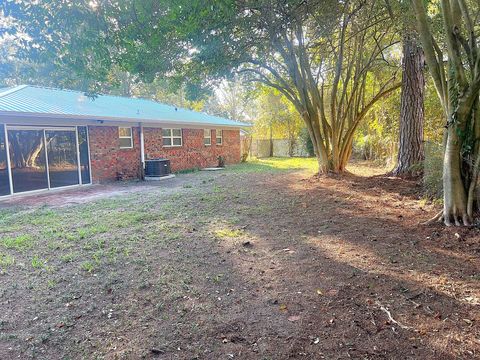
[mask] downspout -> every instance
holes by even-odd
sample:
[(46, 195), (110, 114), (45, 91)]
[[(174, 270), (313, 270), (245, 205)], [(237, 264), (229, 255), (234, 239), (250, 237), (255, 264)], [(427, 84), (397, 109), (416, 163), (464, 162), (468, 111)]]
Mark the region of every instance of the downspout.
[(139, 123), (140, 133), (140, 158), (141, 162), (140, 171), (140, 176), (141, 180), (145, 180), (145, 157), (144, 138), (143, 124), (141, 123)]

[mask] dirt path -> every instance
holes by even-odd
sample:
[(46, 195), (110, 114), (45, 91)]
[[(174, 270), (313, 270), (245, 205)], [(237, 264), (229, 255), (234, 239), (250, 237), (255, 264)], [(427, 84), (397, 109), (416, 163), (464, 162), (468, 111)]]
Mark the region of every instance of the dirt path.
[[(46, 249), (45, 253), (31, 248), (11, 253), (26, 264), (34, 253), (48, 260), (51, 271), (11, 265), (0, 278), (1, 287), (0, 358), (10, 358), (207, 359), (471, 359), (480, 357), (480, 260), (480, 234), (478, 230), (461, 230), (422, 226), (418, 223), (433, 214), (433, 210), (417, 199), (415, 184), (397, 179), (349, 177), (313, 179), (300, 172), (230, 172), (222, 174), (192, 174), (182, 178), (182, 185), (167, 193), (159, 191), (153, 200), (136, 191), (127, 198), (95, 205), (95, 224), (110, 223), (108, 230), (77, 239), (73, 247), (63, 248), (63, 236), (56, 237), (58, 257), (48, 256), (51, 237), (40, 236), (42, 224), (9, 232), (9, 236), (31, 232)], [(67, 210), (52, 210), (60, 219), (84, 216), (91, 208), (76, 204)], [(97, 244), (103, 240), (105, 255), (88, 270), (79, 266), (100, 250), (88, 248), (89, 241)], [(121, 213), (136, 210), (138, 225)], [(60, 260), (67, 253), (76, 253), (72, 261)], [(121, 255), (110, 258), (111, 248)], [(62, 227), (71, 234), (79, 229)]]

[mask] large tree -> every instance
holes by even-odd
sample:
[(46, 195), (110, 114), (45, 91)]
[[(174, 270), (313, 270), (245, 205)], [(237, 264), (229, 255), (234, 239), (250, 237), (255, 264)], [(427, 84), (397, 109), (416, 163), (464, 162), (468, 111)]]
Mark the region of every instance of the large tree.
[[(249, 27), (270, 35), (266, 40), (267, 50), (257, 54), (253, 59), (247, 59), (240, 71), (253, 75), (254, 80), (259, 81), (280, 91), (290, 100), (302, 117), (312, 140), (319, 165), (319, 172), (343, 172), (351, 155), (354, 134), (360, 123), (375, 103), (399, 87), (395, 80), (395, 72), (389, 71), (389, 49), (396, 41), (390, 30), (388, 17), (377, 2), (348, 1), (343, 3), (334, 3), (335, 12), (329, 12), (322, 6), (309, 8), (308, 3), (302, 2), (286, 9), (277, 5), (271, 8), (270, 2), (266, 2), (254, 12)], [(331, 22), (330, 28), (322, 24)]]
[(399, 122), (399, 142), (396, 165), (392, 173), (397, 176), (410, 176), (419, 174), (424, 157), (424, 138), (423, 134), (424, 118), (425, 81), (424, 74), (424, 60), (423, 51), (418, 41), (418, 37), (415, 30), (415, 24), (414, 15), (411, 8), (410, 3), (403, 0), (385, 0), (386, 7), (391, 17), (395, 19), (396, 26), (396, 30), (401, 34), (403, 51), (402, 64), (402, 76), (401, 99)]
[(400, 115), (399, 144), (396, 166), (392, 173), (397, 176), (409, 176), (418, 173), (418, 167), (424, 160), (423, 132), (424, 118), (424, 100), (425, 94), (424, 61), (423, 50), (419, 45), (413, 33), (406, 33), (403, 39), (403, 62)]
[(480, 24), (480, 3), (476, 0), (444, 0), (436, 1), (412, 0), (417, 21), (417, 27), (423, 47), (427, 64), (443, 107), (446, 118), (444, 149), (443, 176), (444, 208), (436, 217), (447, 225), (467, 225), (471, 224), (480, 163), (479, 141), (480, 137), (480, 109), (479, 105), (480, 79), (480, 51), (479, 46)]

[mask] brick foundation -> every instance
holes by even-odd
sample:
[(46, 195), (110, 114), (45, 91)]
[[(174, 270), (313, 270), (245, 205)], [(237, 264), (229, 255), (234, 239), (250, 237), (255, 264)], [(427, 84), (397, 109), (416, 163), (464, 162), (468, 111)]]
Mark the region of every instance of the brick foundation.
[[(223, 130), (223, 145), (217, 145), (215, 130), (212, 131), (212, 145), (204, 146), (204, 129), (182, 129), (183, 145), (180, 147), (164, 147), (162, 141), (162, 130), (158, 128), (152, 128), (144, 127), (145, 155), (145, 159), (160, 158), (168, 158), (171, 162), (171, 167), (173, 172), (181, 170), (214, 166), (218, 163), (217, 156), (223, 156), (228, 164), (238, 163), (240, 159), (240, 135), (239, 130)], [(119, 149), (118, 127), (108, 126), (89, 126), (90, 155), (91, 159), (93, 182), (112, 181), (118, 179), (119, 175), (123, 178), (138, 178), (140, 174), (140, 152), (139, 127), (132, 127), (134, 145), (132, 149)]]

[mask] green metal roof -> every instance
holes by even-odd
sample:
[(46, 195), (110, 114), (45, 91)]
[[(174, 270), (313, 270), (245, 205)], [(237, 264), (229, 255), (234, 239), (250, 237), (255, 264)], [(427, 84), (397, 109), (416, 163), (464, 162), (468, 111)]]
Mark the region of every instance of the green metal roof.
[(77, 91), (56, 89), (26, 85), (22, 85), (10, 88), (0, 89), (0, 115), (10, 115), (40, 116), (44, 118), (51, 116), (57, 118), (76, 118), (102, 120), (129, 120), (137, 122), (200, 125), (235, 127), (251, 126), (250, 124), (179, 108), (173, 106), (162, 104), (152, 100), (105, 95), (100, 95), (94, 98), (87, 97), (84, 93)]

